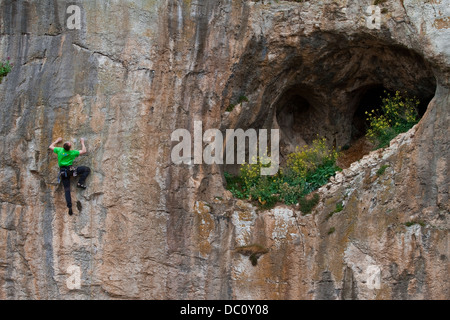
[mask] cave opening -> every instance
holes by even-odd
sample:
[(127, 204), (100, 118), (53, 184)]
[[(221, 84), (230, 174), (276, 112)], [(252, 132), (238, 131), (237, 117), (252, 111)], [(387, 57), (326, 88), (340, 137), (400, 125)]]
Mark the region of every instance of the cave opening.
[[(356, 110), (353, 116), (351, 134), (350, 145), (354, 143), (363, 137), (364, 137), (370, 124), (367, 118), (366, 112), (369, 112), (373, 110), (379, 110), (380, 114), (382, 114), (381, 107), (383, 103), (382, 100), (388, 95), (395, 96), (395, 91), (388, 89), (380, 84), (363, 88), (359, 91), (361, 92), (359, 100)], [(400, 95), (404, 98), (417, 98), (420, 103), (417, 107), (417, 111), (419, 118), (422, 118), (425, 113), (430, 102), (434, 96), (434, 89), (432, 83), (427, 91), (421, 92), (415, 92), (417, 95), (412, 96), (405, 92), (400, 92)]]
[(309, 144), (313, 141), (317, 134), (316, 129), (314, 124), (320, 116), (320, 111), (316, 108), (312, 90), (313, 89), (301, 86), (293, 86), (286, 91), (279, 100), (276, 112), (276, 119), (282, 135), (281, 147), (285, 153), (294, 151), (293, 147)]
[[(349, 166), (353, 162), (358, 160), (373, 150), (374, 146), (365, 137), (370, 124), (366, 113), (376, 109), (381, 114), (382, 100), (389, 94), (394, 97), (396, 90), (387, 87), (380, 83), (363, 86), (354, 91), (349, 93), (347, 97), (340, 101), (344, 101), (342, 109), (330, 98), (330, 94), (324, 94), (316, 88), (300, 85), (295, 85), (285, 90), (276, 103), (275, 120), (281, 132), (280, 151), (281, 159), (283, 163), (289, 153), (295, 152), (296, 148), (305, 145), (310, 145), (317, 137), (324, 137), (334, 147), (341, 152), (340, 166), (344, 168)], [(434, 80), (430, 78), (428, 83), (421, 83), (422, 89), (412, 90), (413, 94), (400, 90), (401, 95), (406, 94), (408, 98), (416, 97), (420, 102), (417, 111), (420, 119), (424, 114), (429, 104), (434, 96), (435, 84)], [(412, 86), (418, 85), (413, 82)]]
[(361, 89), (362, 94), (356, 109), (354, 113), (353, 118), (351, 125), (351, 137), (348, 145), (352, 145), (361, 138), (365, 136), (367, 129), (369, 126), (369, 122), (367, 118), (366, 112), (369, 112), (373, 110), (380, 110), (380, 106), (382, 105), (382, 99), (388, 94), (392, 95), (396, 93), (387, 89), (381, 85), (376, 85)]
[[(329, 177), (335, 174), (337, 170), (347, 168), (377, 147), (366, 136), (369, 127), (367, 111), (377, 110), (381, 113), (382, 100), (388, 93), (393, 97), (398, 90), (402, 97), (417, 98), (420, 102), (418, 109), (419, 118), (423, 116), (436, 90), (436, 79), (431, 65), (419, 54), (403, 46), (388, 44), (381, 40), (363, 36), (349, 40), (334, 34), (315, 34), (307, 38), (303, 38), (298, 47), (278, 47), (269, 49), (277, 52), (281, 59), (259, 61), (254, 53), (260, 47), (256, 39), (236, 66), (224, 93), (222, 131), (230, 128), (279, 129), (279, 160), (277, 164), (281, 174), (273, 177), (261, 177), (257, 174), (258, 166), (253, 167), (227, 163), (222, 167), (227, 188), (235, 198), (250, 199), (265, 209), (280, 201), (286, 204), (301, 203), (308, 204), (312, 199), (306, 196), (329, 181)], [(226, 108), (244, 93), (249, 100), (231, 111)], [(393, 138), (387, 135), (386, 142)], [(302, 149), (306, 145), (311, 148)]]
[[(430, 65), (419, 55), (403, 48), (378, 46), (370, 49), (357, 49), (334, 53), (341, 59), (330, 59), (330, 57), (314, 70), (315, 74), (305, 77), (304, 67), (300, 67), (298, 75), (291, 77), (292, 82), (285, 82), (285, 86), (279, 90), (280, 94), (274, 98), (272, 106), (274, 113), (274, 121), (281, 131), (280, 156), (283, 161), (289, 153), (295, 152), (296, 148), (305, 145), (310, 145), (313, 140), (319, 137), (327, 140), (329, 145), (339, 150), (354, 148), (344, 153), (352, 155), (345, 162), (344, 167), (368, 154), (375, 146), (371, 145), (366, 136), (369, 125), (367, 118), (366, 111), (378, 110), (381, 114), (382, 99), (389, 94), (393, 97), (398, 90), (403, 98), (417, 98), (420, 102), (417, 111), (420, 119), (425, 113), (427, 108), (435, 93), (436, 87), (436, 81)], [(344, 57), (347, 64), (341, 72)], [(324, 72), (319, 68), (327, 68), (328, 72)], [(334, 64), (337, 60), (341, 60), (339, 65)]]

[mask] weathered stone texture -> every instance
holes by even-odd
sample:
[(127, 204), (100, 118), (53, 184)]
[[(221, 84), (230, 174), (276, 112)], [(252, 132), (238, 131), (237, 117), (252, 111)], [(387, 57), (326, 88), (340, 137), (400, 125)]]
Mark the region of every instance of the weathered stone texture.
[[(373, 2), (353, 0), (261, 3), (250, 1), (132, 1), (14, 1), (0, 1), (0, 60), (10, 57), (15, 67), (0, 85), (0, 299), (449, 299), (448, 240), (449, 215), (450, 31), (448, 23), (448, 1), (385, 1), (380, 30), (367, 28), (365, 10)], [(349, 142), (352, 135), (352, 118), (366, 89), (375, 86), (409, 91), (422, 98), (434, 97), (417, 127), (395, 140), (387, 150), (374, 152), (341, 173), (319, 191), (322, 199), (311, 215), (302, 216), (298, 208), (282, 206), (262, 213), (246, 202), (233, 200), (224, 188), (223, 171), (234, 168), (202, 165), (174, 165), (170, 159), (172, 131), (181, 127), (193, 131), (194, 121), (202, 121), (204, 128), (282, 128), (282, 153), (320, 133), (339, 146)], [(87, 190), (81, 191), (72, 186), (72, 198), (79, 208), (73, 217), (67, 215), (62, 187), (56, 184), (57, 162), (47, 147), (59, 136), (77, 143), (84, 136), (89, 153), (76, 161), (92, 168)], [(297, 95), (307, 100), (311, 108), (304, 126), (293, 125), (284, 110), (285, 102)], [(66, 24), (68, 3), (82, 7), (82, 30), (68, 30)], [(237, 247), (256, 244), (268, 249), (253, 266), (248, 256), (235, 251)], [(70, 265), (81, 268), (81, 287), (72, 291), (67, 284)], [(229, 112), (224, 111), (243, 94), (250, 100)], [(380, 272), (374, 283), (366, 283), (369, 266)], [(344, 203), (344, 210), (326, 219), (339, 200)], [(389, 165), (384, 174), (377, 177), (376, 170), (383, 164)], [(423, 225), (405, 226), (405, 222), (420, 221)]]

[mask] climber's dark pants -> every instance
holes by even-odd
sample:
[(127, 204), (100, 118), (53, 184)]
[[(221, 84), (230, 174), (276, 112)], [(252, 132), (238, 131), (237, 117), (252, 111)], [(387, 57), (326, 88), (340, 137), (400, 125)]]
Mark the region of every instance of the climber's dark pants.
[(86, 180), (86, 179), (90, 173), (90, 167), (81, 166), (79, 167), (78, 167), (73, 171), (70, 170), (70, 167), (61, 167), (60, 170), (60, 174), (62, 182), (64, 187), (65, 195), (67, 206), (68, 208), (72, 208), (71, 196), (70, 189), (70, 177), (73, 176), (73, 172), (75, 171), (77, 176), (79, 176), (79, 180), (78, 183), (84, 185)]

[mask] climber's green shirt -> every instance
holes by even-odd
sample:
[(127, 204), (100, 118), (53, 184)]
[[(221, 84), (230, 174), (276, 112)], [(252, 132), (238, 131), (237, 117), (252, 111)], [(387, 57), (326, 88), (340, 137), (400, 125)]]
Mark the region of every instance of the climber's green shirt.
[(61, 167), (67, 166), (71, 166), (73, 162), (74, 159), (80, 155), (80, 151), (76, 150), (71, 150), (67, 151), (63, 148), (59, 147), (55, 147), (53, 151), (53, 152), (57, 154), (58, 158), (58, 165)]

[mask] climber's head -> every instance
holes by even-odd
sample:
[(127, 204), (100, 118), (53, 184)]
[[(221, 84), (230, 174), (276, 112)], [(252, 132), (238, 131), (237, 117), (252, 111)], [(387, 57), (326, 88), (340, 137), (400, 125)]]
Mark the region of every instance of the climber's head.
[(69, 151), (71, 148), (71, 143), (70, 142), (66, 142), (65, 144), (64, 142), (63, 148), (67, 151)]

